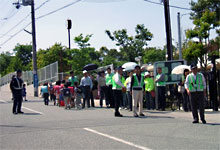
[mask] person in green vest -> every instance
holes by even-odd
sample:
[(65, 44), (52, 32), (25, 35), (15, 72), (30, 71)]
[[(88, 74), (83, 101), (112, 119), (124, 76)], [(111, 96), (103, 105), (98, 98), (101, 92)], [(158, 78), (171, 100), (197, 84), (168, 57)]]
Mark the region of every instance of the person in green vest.
[(162, 68), (160, 67), (157, 68), (157, 73), (155, 81), (157, 89), (158, 106), (158, 110), (160, 110), (165, 111), (166, 103), (166, 99), (165, 95), (166, 89), (165, 79), (165, 75), (162, 72)]
[(70, 76), (68, 80), (71, 84), (71, 88), (72, 87), (74, 86), (74, 82), (78, 82), (77, 76), (74, 76), (74, 72), (72, 70), (70, 73)]
[(206, 96), (206, 82), (204, 77), (203, 74), (198, 72), (197, 67), (195, 64), (192, 64), (191, 67), (192, 74), (191, 72), (186, 78), (185, 85), (185, 89), (186, 89), (191, 101), (192, 111), (193, 119), (194, 119), (192, 123), (199, 123), (199, 121), (197, 109), (199, 109), (200, 113), (200, 118), (203, 124), (206, 124), (204, 113), (204, 99)]
[(120, 101), (122, 101), (123, 97), (122, 96), (122, 91), (126, 90), (125, 86), (123, 85), (122, 80), (123, 69), (121, 66), (117, 68), (117, 71), (115, 75), (113, 76), (112, 83), (113, 94), (115, 102), (115, 117), (123, 117), (123, 115), (121, 115), (119, 111)]
[(114, 74), (112, 72), (111, 74), (111, 69), (109, 66), (107, 69), (107, 74), (105, 75), (106, 85), (106, 100), (107, 108), (114, 108), (114, 101), (113, 97), (112, 84), (112, 79)]
[[(135, 68), (136, 75), (135, 73), (131, 79), (131, 84), (130, 91), (132, 95), (133, 103), (133, 113), (134, 117), (137, 117), (142, 116), (146, 116), (143, 113), (143, 92), (145, 87), (144, 86), (144, 78), (141, 74), (141, 70), (139, 69), (141, 69), (139, 65), (138, 64)], [(137, 111), (137, 106), (139, 102), (139, 116), (138, 116)]]
[(154, 80), (150, 77), (150, 73), (149, 72), (145, 72), (145, 77), (144, 81), (145, 85), (145, 89), (146, 95), (145, 93), (146, 101), (146, 107), (148, 110), (153, 109), (155, 109), (155, 101), (154, 101), (152, 96), (151, 93), (154, 89), (155, 85), (154, 87)]
[(132, 96), (130, 92), (131, 80), (131, 79), (133, 76), (133, 71), (130, 71), (129, 74), (129, 78), (128, 76), (124, 84), (127, 89), (127, 93), (126, 91), (128, 102), (128, 106), (130, 111), (132, 111)]

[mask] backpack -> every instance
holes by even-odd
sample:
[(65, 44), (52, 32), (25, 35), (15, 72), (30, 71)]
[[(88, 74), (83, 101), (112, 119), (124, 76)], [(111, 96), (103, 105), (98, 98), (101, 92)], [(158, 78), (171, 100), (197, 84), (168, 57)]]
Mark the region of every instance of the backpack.
[(64, 88), (63, 91), (63, 95), (66, 96), (70, 96), (71, 94), (70, 89), (68, 88)]

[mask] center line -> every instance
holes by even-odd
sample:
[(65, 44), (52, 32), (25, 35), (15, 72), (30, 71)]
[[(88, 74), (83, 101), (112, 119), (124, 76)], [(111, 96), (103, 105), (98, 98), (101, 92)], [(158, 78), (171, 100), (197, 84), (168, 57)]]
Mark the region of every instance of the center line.
[(44, 113), (37, 111), (36, 111), (32, 109), (22, 106), (22, 108), (28, 110), (42, 115)]
[(152, 150), (149, 148), (138, 145), (135, 144), (131, 142), (126, 141), (122, 139), (108, 135), (94, 130), (89, 128), (85, 128), (83, 129), (93, 133), (106, 137), (119, 142), (132, 146), (143, 150)]

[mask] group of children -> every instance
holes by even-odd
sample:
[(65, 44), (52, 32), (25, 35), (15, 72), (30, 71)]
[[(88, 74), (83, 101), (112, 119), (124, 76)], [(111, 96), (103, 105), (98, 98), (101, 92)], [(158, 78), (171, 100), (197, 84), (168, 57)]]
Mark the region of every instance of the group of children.
[(74, 107), (78, 108), (76, 109), (81, 109), (82, 107), (81, 101), (82, 95), (82, 89), (79, 87), (78, 82), (74, 82), (74, 86), (71, 86), (71, 82), (65, 82), (65, 80), (61, 81), (57, 81), (55, 85), (54, 86), (51, 82), (49, 86), (48, 83), (46, 83), (42, 86), (41, 87), (41, 93), (44, 99), (45, 106), (49, 104), (49, 97), (50, 95), (50, 100), (54, 102), (54, 105), (60, 106), (64, 106), (65, 109), (70, 109)]

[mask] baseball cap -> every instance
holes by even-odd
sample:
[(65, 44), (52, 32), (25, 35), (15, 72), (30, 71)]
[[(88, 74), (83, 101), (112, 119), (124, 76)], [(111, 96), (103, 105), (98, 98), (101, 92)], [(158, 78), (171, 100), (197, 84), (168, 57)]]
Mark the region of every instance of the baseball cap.
[(83, 74), (87, 73), (86, 69), (85, 71), (84, 69)]

